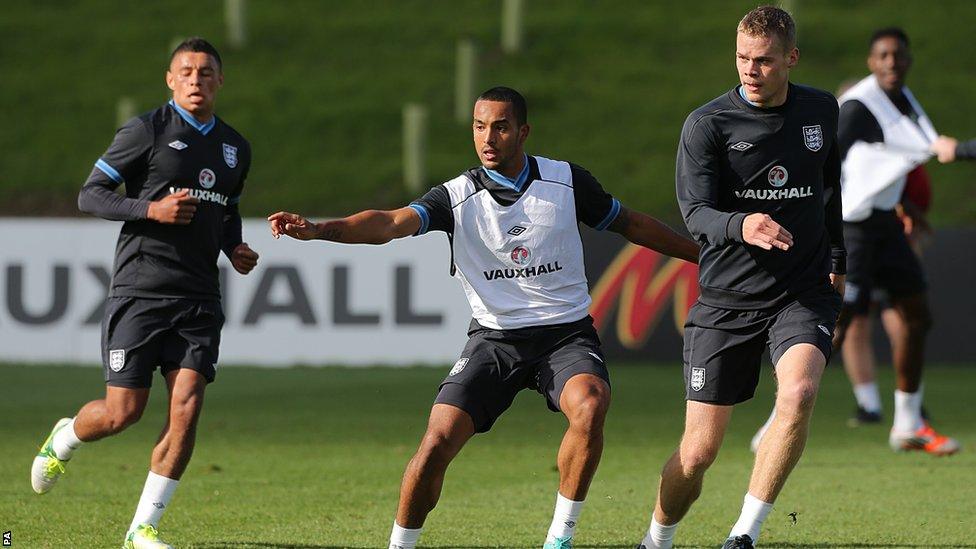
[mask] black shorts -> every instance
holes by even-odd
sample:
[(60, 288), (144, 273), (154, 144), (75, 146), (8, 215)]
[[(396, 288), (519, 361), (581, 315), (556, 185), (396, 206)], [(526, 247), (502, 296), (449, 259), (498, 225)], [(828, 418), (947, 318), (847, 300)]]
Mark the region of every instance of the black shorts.
[(464, 410), (472, 417), (477, 432), (487, 432), (499, 416), (510, 407), (517, 393), (523, 389), (531, 388), (544, 395), (551, 411), (559, 411), (559, 399), (566, 382), (575, 375), (585, 373), (596, 375), (609, 383), (609, 375), (600, 343), (591, 318), (587, 316), (579, 321), (559, 325), (508, 330), (492, 330), (473, 322), (468, 333), (469, 339), (459, 359), (441, 384), (435, 403), (449, 404)]
[(201, 373), (209, 383), (215, 379), (221, 328), (225, 319), (219, 301), (204, 301), (181, 299), (156, 299), (125, 297), (109, 298), (102, 324), (102, 352), (105, 380), (108, 385), (131, 388), (150, 388), (153, 372), (158, 365), (163, 374), (175, 369), (188, 368)]
[(685, 325), (683, 358), (687, 400), (724, 405), (736, 404), (751, 399), (758, 384), (764, 346), (768, 347), (773, 364), (776, 364), (789, 347), (801, 343), (809, 343), (817, 346), (829, 361), (831, 354), (831, 341), (841, 303), (841, 296), (828, 285), (805, 293), (781, 307), (759, 310), (735, 310), (712, 307), (697, 302), (691, 309)]
[(847, 251), (847, 271), (844, 304), (853, 314), (864, 314), (868, 312), (874, 290), (878, 288), (885, 290), (890, 298), (895, 298), (925, 292), (926, 282), (920, 261), (913, 251), (904, 233), (903, 226), (893, 211), (874, 210), (868, 219), (855, 223), (844, 223), (845, 244)]

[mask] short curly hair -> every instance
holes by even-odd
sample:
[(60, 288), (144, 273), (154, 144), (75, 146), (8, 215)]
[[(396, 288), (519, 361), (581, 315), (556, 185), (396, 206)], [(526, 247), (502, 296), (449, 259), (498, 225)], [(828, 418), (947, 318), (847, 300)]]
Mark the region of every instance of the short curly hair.
[(794, 21), (788, 12), (780, 8), (769, 5), (764, 5), (756, 8), (745, 15), (738, 24), (737, 32), (752, 36), (758, 36), (765, 37), (776, 36), (780, 38), (786, 52), (796, 47), (796, 27)]
[(170, 56), (170, 63), (180, 52), (194, 52), (205, 53), (211, 56), (218, 66), (218, 70), (222, 72), (222, 60), (217, 50), (211, 43), (204, 39), (199, 37), (192, 37), (184, 40), (177, 45)]

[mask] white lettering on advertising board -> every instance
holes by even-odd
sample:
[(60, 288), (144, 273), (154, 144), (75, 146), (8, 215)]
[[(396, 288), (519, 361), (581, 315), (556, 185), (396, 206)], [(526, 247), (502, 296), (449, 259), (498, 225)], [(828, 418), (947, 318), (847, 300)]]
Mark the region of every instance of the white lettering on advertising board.
[[(405, 239), (382, 246), (354, 246), (324, 243), (302, 243), (285, 238), (273, 240), (264, 221), (244, 220), (244, 238), (261, 256), (258, 267), (247, 276), (238, 275), (222, 255), (220, 260), (225, 318), (219, 363), (276, 366), (297, 364), (398, 365), (454, 363), (463, 346), (471, 313), (459, 284), (449, 276), (450, 253), (446, 237), (437, 234)], [(52, 362), (101, 363), (100, 324), (111, 276), (115, 245), (121, 224), (93, 219), (0, 218), (0, 234), (4, 234), (0, 257), (0, 360), (15, 362)]]

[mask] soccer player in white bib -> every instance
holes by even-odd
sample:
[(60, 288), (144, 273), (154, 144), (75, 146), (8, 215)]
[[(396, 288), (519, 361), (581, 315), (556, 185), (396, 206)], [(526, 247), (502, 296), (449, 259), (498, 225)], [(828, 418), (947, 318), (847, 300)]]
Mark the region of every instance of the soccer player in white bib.
[(452, 255), (451, 273), (463, 286), (473, 312), (468, 341), (457, 362), (440, 386), (420, 448), (406, 466), (389, 549), (413, 549), (426, 519), (436, 504), (448, 465), (474, 433), (487, 432), (522, 389), (534, 389), (544, 396), (550, 409), (564, 413), (569, 423), (557, 456), (560, 479), (553, 518), (543, 547), (569, 549), (590, 483), (602, 454), (604, 420), (610, 401), (609, 373), (588, 309), (590, 303), (578, 223), (620, 233), (631, 242), (696, 263), (700, 246), (654, 219), (622, 207), (587, 170), (573, 164), (525, 154), (524, 145), (529, 133), (525, 99), (514, 89), (499, 87), (484, 92), (475, 103), (473, 117), (474, 146), (482, 164), (433, 189), (406, 207), (390, 211), (367, 210), (345, 218), (315, 223), (293, 213), (279, 212), (269, 216), (272, 233), (300, 239), (376, 244), (436, 230), (448, 233)]
[[(894, 451), (921, 451), (938, 456), (959, 452), (960, 442), (936, 431), (922, 412), (924, 348), (931, 321), (926, 279), (920, 259), (914, 252), (896, 211), (911, 171), (935, 155), (944, 163), (976, 156), (976, 144), (939, 135), (917, 99), (905, 84), (912, 61), (909, 38), (901, 28), (882, 28), (871, 34), (867, 62), (870, 73), (840, 96), (838, 140), (843, 167), (843, 220), (848, 259), (847, 290), (833, 342), (841, 349), (844, 365), (853, 386), (857, 405), (853, 424), (881, 422), (881, 399), (875, 376), (870, 307), (874, 290), (883, 289), (898, 325), (891, 333), (891, 351), (896, 378), (894, 417), (888, 440)], [(766, 425), (754, 436), (754, 448), (763, 435)]]
[(904, 325), (892, 340), (892, 356), (896, 374), (895, 411), (889, 442), (893, 450), (920, 450), (935, 455), (953, 454), (960, 448), (957, 441), (934, 430), (922, 414), (924, 346), (931, 319), (926, 293), (926, 282), (921, 262), (912, 250), (896, 211), (909, 172), (943, 149), (955, 156), (956, 141), (938, 134), (925, 112), (905, 83), (912, 61), (908, 36), (900, 28), (884, 28), (873, 32), (867, 64), (872, 73), (841, 96), (839, 136), (843, 161), (843, 190), (845, 233), (849, 255), (849, 288), (838, 324), (837, 343), (846, 342), (842, 349), (845, 366), (852, 381), (858, 403), (858, 417), (872, 413), (880, 420), (881, 404), (874, 373), (869, 306), (873, 288), (883, 288), (887, 293), (889, 303)]

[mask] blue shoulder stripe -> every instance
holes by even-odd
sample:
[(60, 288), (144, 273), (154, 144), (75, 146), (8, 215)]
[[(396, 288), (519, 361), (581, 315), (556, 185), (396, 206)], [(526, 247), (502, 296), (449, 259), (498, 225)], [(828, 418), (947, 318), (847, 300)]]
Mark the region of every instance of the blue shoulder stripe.
[(413, 203), (408, 206), (419, 214), (421, 221), (421, 226), (413, 236), (417, 236), (425, 234), (429, 227), (430, 216), (426, 208), (420, 204)]
[(119, 172), (106, 162), (102, 159), (98, 159), (95, 164), (96, 169), (97, 168), (112, 179), (117, 183), (121, 184), (125, 184), (124, 178), (120, 174)]
[(621, 207), (620, 202), (616, 198), (612, 198), (612, 204), (610, 210), (603, 220), (594, 228), (601, 231), (606, 229), (616, 218), (619, 214)]

